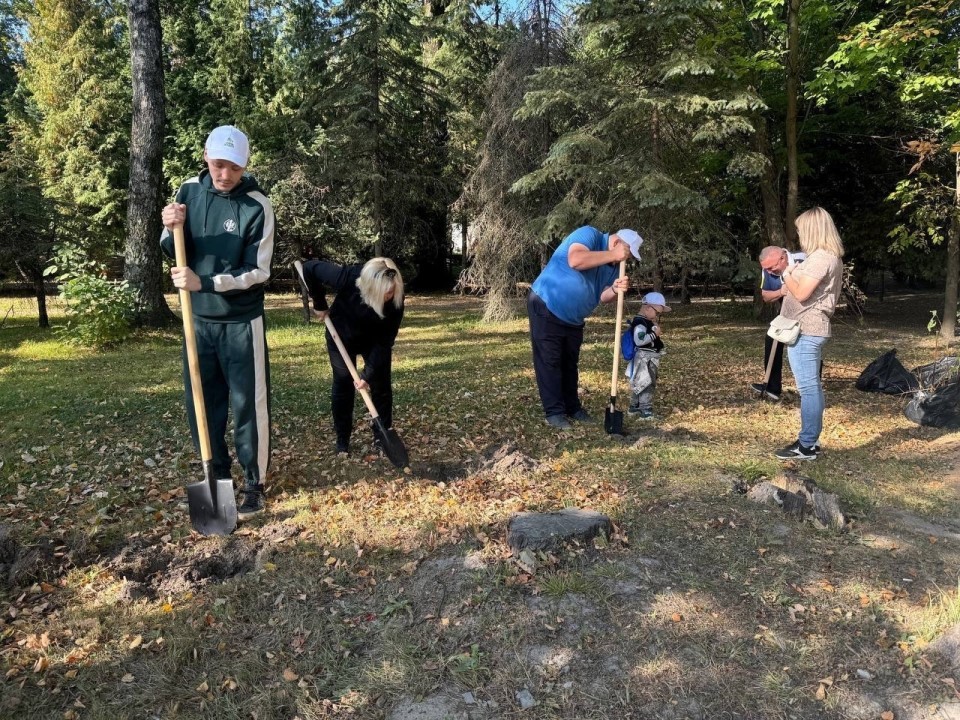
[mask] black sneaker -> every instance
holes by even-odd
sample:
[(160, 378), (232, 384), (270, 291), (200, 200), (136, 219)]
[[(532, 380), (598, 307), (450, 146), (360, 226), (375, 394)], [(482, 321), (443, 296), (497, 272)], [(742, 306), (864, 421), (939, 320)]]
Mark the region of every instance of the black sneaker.
[(818, 457), (818, 449), (816, 446), (812, 448), (807, 448), (797, 441), (787, 447), (775, 452), (775, 457), (781, 461), (800, 460), (816, 460)]
[(242, 491), (245, 499), (238, 509), (238, 521), (242, 521), (264, 512), (265, 506), (263, 487), (262, 483), (257, 485), (245, 487)]
[(642, 411), (638, 406), (634, 406), (632, 405), (630, 406), (629, 406), (627, 411), (629, 415), (638, 415), (642, 413)]
[(337, 438), (336, 443), (336, 454), (349, 455), (349, 440), (345, 439)]
[(569, 430), (573, 428), (572, 424), (567, 419), (564, 415), (557, 414), (546, 417), (546, 423), (552, 427), (559, 430)]
[(578, 422), (583, 422), (588, 423), (593, 421), (593, 417), (583, 408), (581, 408), (569, 416), (571, 420)]
[(752, 383), (751, 386), (752, 390), (758, 394), (762, 394), (766, 399), (777, 402), (781, 399), (780, 395), (764, 389), (764, 385), (760, 383)]
[(655, 415), (651, 409), (641, 409), (636, 415), (638, 419), (645, 420), (655, 420)]

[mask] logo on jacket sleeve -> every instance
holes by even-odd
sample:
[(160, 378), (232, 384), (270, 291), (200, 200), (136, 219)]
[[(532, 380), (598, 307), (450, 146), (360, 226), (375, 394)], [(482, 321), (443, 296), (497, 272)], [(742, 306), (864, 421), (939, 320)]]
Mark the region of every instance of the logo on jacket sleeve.
[(224, 230), (231, 233), (235, 231), (237, 227), (237, 222), (233, 219), (228, 219), (224, 221), (223, 226)]

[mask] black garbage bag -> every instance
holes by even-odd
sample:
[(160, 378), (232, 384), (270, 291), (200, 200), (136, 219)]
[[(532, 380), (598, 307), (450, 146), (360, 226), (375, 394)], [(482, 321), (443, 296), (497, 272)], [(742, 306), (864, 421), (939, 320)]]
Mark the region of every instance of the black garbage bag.
[(909, 394), (918, 390), (921, 384), (915, 375), (906, 369), (896, 357), (896, 349), (891, 349), (870, 363), (864, 370), (856, 381), (856, 388), (861, 391), (900, 395)]
[(904, 414), (908, 419), (921, 425), (940, 428), (960, 429), (960, 382), (953, 382), (933, 391), (919, 390), (904, 409)]
[(921, 386), (926, 389), (935, 389), (951, 383), (957, 382), (960, 377), (960, 358), (953, 356), (946, 356), (935, 362), (914, 368), (913, 372), (919, 381)]

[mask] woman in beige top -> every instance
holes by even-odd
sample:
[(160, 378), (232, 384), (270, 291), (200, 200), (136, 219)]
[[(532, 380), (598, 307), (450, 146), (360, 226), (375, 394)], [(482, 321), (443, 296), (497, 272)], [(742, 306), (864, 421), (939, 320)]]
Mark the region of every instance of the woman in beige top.
[(801, 426), (797, 441), (774, 454), (781, 460), (815, 460), (820, 453), (819, 438), (822, 428), (825, 400), (820, 373), (823, 347), (831, 336), (831, 322), (841, 290), (843, 270), (842, 259), (844, 249), (836, 227), (829, 213), (820, 207), (815, 207), (800, 215), (795, 222), (801, 248), (807, 254), (804, 261), (785, 270), (782, 277), (787, 291), (780, 315), (800, 322), (800, 335), (798, 341), (787, 349), (788, 358), (801, 400)]

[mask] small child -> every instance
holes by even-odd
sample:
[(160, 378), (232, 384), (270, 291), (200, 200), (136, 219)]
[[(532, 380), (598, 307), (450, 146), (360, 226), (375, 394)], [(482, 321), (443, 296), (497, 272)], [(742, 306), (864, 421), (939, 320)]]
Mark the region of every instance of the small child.
[(671, 311), (662, 294), (657, 292), (650, 292), (644, 296), (640, 310), (631, 322), (630, 328), (632, 332), (633, 346), (634, 353), (627, 366), (626, 373), (630, 379), (631, 391), (631, 402), (627, 412), (644, 420), (654, 420), (653, 403), (661, 359), (664, 353), (664, 344), (661, 338), (661, 331), (658, 323), (662, 313)]

